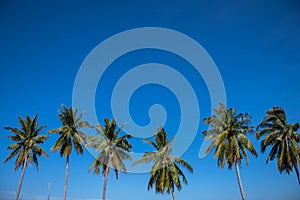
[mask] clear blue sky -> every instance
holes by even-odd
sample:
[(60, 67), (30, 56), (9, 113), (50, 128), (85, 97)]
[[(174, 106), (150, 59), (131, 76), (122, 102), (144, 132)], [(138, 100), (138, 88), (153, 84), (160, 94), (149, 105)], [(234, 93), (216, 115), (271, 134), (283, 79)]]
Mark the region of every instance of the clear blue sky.
[[(290, 124), (300, 120), (300, 98), (299, 85), (300, 63), (300, 4), (296, 0), (278, 1), (218, 1), (212, 2), (207, 0), (203, 1), (127, 1), (30, 1), (7, 1), (0, 2), (0, 89), (1, 93), (0, 104), (0, 128), (7, 125), (17, 127), (17, 115), (24, 116), (39, 113), (40, 125), (47, 125), (49, 129), (59, 127), (60, 123), (57, 117), (58, 109), (61, 104), (71, 105), (74, 80), (81, 64), (91, 50), (107, 38), (120, 32), (134, 28), (151, 26), (169, 28), (186, 34), (202, 45), (214, 60), (222, 76), (226, 90), (228, 107), (237, 107), (239, 112), (249, 112), (253, 117), (254, 124), (258, 123), (265, 111), (275, 105), (282, 106), (287, 111)], [(194, 166), (194, 175), (186, 173), (189, 184), (176, 194), (178, 199), (232, 200), (241, 199), (234, 170), (217, 168), (217, 162), (211, 155), (203, 159), (198, 159), (198, 153), (202, 143), (201, 134), (207, 127), (200, 121), (198, 132), (192, 144), (182, 157)], [(96, 106), (98, 118), (112, 117), (109, 98), (114, 85), (121, 75), (132, 66), (149, 62), (163, 63), (181, 71), (195, 88), (201, 109), (201, 118), (210, 115), (210, 100), (204, 80), (192, 70), (189, 65), (179, 58), (166, 52), (154, 50), (133, 52), (118, 59), (108, 70), (102, 80), (104, 87), (97, 89)], [(284, 199), (293, 200), (300, 199), (300, 191), (294, 172), (289, 176), (278, 172), (275, 161), (265, 165), (266, 155), (260, 154), (257, 159), (251, 157), (248, 167), (243, 163), (240, 171), (247, 199), (270, 199), (279, 200)], [(21, 198), (43, 200), (47, 194), (47, 182), (51, 183), (51, 196), (61, 199), (63, 195), (63, 188), (65, 172), (65, 160), (56, 153), (49, 153), (52, 144), (58, 138), (53, 134), (44, 146), (50, 155), (49, 159), (40, 157), (40, 169), (38, 174), (33, 167), (28, 167), (24, 179)], [(133, 96), (130, 107), (133, 118), (140, 124), (146, 124), (150, 121), (147, 116), (149, 107), (155, 103), (163, 103), (168, 113), (166, 128), (168, 133), (173, 136), (177, 129), (180, 116), (178, 103), (170, 91), (156, 85), (148, 85), (138, 90)], [(95, 199), (101, 197), (103, 182), (102, 176), (95, 176), (87, 170), (94, 159), (87, 150), (83, 156), (71, 154), (68, 194), (68, 199)], [(107, 197), (112, 200), (131, 199), (172, 199), (167, 195), (158, 195), (152, 190), (147, 192), (148, 174), (133, 174), (121, 175), (117, 182), (111, 173), (108, 184)], [(21, 171), (13, 172), (14, 160), (0, 165), (0, 199), (11, 199), (17, 187)], [(8, 153), (5, 148), (11, 143), (6, 137), (10, 133), (2, 129), (0, 140), (0, 161), (4, 160)], [(135, 151), (150, 150), (134, 139)], [(258, 151), (259, 143), (254, 136), (250, 137)]]

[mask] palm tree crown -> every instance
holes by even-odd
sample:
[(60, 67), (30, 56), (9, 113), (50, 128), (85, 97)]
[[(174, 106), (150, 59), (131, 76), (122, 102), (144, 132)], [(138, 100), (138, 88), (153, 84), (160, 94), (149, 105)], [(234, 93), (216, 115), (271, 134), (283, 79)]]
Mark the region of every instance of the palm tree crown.
[(159, 128), (154, 135), (154, 141), (148, 140), (150, 139), (145, 139), (145, 141), (153, 146), (156, 150), (156, 152), (146, 152), (142, 158), (132, 164), (134, 165), (144, 163), (152, 162), (154, 163), (150, 173), (150, 179), (148, 183), (148, 191), (155, 185), (155, 191), (162, 194), (167, 193), (172, 193), (173, 199), (175, 199), (174, 191), (175, 187), (179, 190), (182, 188), (181, 181), (185, 184), (188, 183), (186, 178), (179, 166), (180, 165), (186, 168), (189, 172), (193, 173), (193, 169), (191, 165), (181, 158), (176, 156), (171, 156), (172, 149), (171, 145), (174, 140), (174, 137), (169, 143), (168, 141), (167, 134), (163, 128)]
[(17, 155), (15, 163), (15, 170), (19, 169), (22, 165), (22, 171), (18, 188), (16, 198), (18, 200), (25, 170), (27, 166), (27, 162), (35, 164), (37, 171), (39, 168), (38, 156), (44, 155), (44, 156), (48, 157), (48, 154), (38, 145), (43, 143), (48, 137), (44, 135), (38, 135), (46, 126), (42, 126), (38, 127), (38, 117), (36, 114), (33, 119), (29, 115), (25, 118), (18, 117), (20, 125), (21, 125), (21, 129), (6, 126), (4, 128), (11, 131), (13, 135), (7, 137), (15, 143), (8, 146), (6, 150), (14, 150), (10, 154), (4, 161), (4, 163), (12, 158)]
[(86, 121), (82, 121), (82, 118), (85, 112), (81, 113), (77, 118), (77, 109), (71, 108), (73, 107), (68, 108), (64, 105), (62, 105), (62, 109), (59, 109), (59, 112), (58, 117), (59, 117), (62, 124), (63, 125), (59, 128), (54, 129), (49, 131), (48, 133), (58, 133), (60, 137), (59, 138), (54, 144), (51, 149), (51, 151), (60, 151), (60, 155), (63, 156), (68, 156), (71, 154), (73, 146), (74, 146), (75, 151), (79, 154), (83, 154), (83, 145), (85, 144), (87, 137), (85, 133), (79, 129), (87, 127), (92, 128), (92, 126)]
[(128, 141), (128, 139), (132, 138), (131, 135), (126, 134), (122, 136), (120, 136), (123, 126), (117, 129), (116, 119), (110, 120), (106, 118), (104, 120), (105, 124), (104, 126), (100, 125), (101, 124), (97, 125), (96, 130), (100, 136), (94, 136), (90, 137), (90, 143), (89, 145), (96, 149), (96, 150), (100, 152), (89, 168), (89, 173), (94, 167), (94, 174), (100, 174), (100, 167), (102, 167), (104, 178), (104, 182), (102, 199), (104, 200), (106, 197), (106, 189), (107, 183), (110, 167), (114, 168), (116, 179), (118, 179), (119, 172), (126, 172), (126, 167), (123, 160), (131, 160), (131, 156), (126, 152), (131, 152), (132, 145)]
[(271, 109), (266, 111), (266, 115), (264, 119), (258, 124), (256, 136), (258, 140), (263, 136), (265, 136), (261, 143), (261, 152), (265, 152), (267, 147), (270, 145), (271, 149), (266, 162), (271, 161), (277, 158), (277, 163), (278, 169), (280, 173), (285, 172), (290, 173), (294, 168), (296, 172), (299, 184), (300, 184), (300, 178), (298, 168), (299, 163), (300, 165), (300, 149), (299, 145), (300, 137), (300, 133), (296, 131), (299, 129), (299, 123), (289, 124), (286, 117), (286, 114), (283, 108), (279, 107), (274, 107)]
[(246, 150), (249, 150), (252, 155), (257, 156), (257, 153), (253, 145), (245, 134), (253, 132), (253, 128), (251, 125), (251, 118), (248, 113), (244, 114), (235, 112), (237, 111), (233, 108), (227, 109), (224, 104), (220, 104), (220, 106), (218, 109), (214, 109), (215, 114), (210, 117), (204, 119), (204, 122), (209, 125), (210, 125), (210, 129), (203, 132), (203, 135), (207, 137), (206, 139), (213, 140), (207, 149), (205, 153), (211, 153), (214, 149), (214, 157), (218, 158), (218, 166), (223, 167), (227, 164), (230, 170), (236, 162), (240, 163), (240, 162), (244, 157), (247, 165), (248, 163), (248, 156)]

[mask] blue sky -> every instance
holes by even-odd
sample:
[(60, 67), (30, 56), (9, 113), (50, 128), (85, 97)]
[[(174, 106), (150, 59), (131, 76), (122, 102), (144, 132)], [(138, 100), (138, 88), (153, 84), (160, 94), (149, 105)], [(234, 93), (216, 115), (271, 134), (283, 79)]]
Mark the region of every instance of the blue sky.
[[(49, 129), (59, 127), (60, 123), (57, 117), (58, 109), (61, 104), (71, 105), (73, 87), (77, 72), (86, 56), (100, 43), (113, 35), (129, 29), (143, 27), (162, 27), (182, 32), (195, 40), (204, 47), (216, 64), (221, 74), (225, 86), (228, 106), (237, 108), (239, 112), (249, 112), (253, 117), (253, 123), (257, 124), (264, 115), (264, 111), (275, 105), (281, 106), (286, 110), (290, 124), (300, 120), (300, 97), (298, 80), (300, 72), (300, 7), (297, 1), (201, 1), (122, 1), (63, 1), (42, 1), (23, 2), (0, 1), (0, 47), (1, 105), (0, 126), (18, 126), (17, 116), (33, 115), (38, 112), (41, 125), (47, 125)], [(129, 53), (120, 57), (108, 69), (100, 81), (97, 89), (95, 106), (98, 119), (106, 117), (112, 118), (110, 99), (113, 88), (120, 77), (134, 66), (152, 62), (162, 63), (176, 69), (186, 77), (195, 90), (199, 102), (201, 119), (209, 115), (211, 103), (207, 88), (201, 76), (184, 60), (168, 52), (148, 49)], [(194, 168), (194, 175), (186, 173), (189, 184), (176, 194), (178, 199), (204, 199), (208, 200), (227, 199), (241, 199), (234, 170), (217, 168), (217, 161), (210, 156), (199, 160), (198, 153), (202, 143), (201, 132), (208, 128), (200, 121), (199, 128), (191, 145), (183, 156)], [(246, 195), (250, 199), (299, 199), (300, 193), (295, 174), (279, 174), (275, 161), (265, 165), (266, 155), (260, 153), (258, 158), (250, 158), (248, 167), (243, 163), (240, 171)], [(40, 158), (40, 168), (39, 173), (32, 167), (27, 168), (21, 192), (23, 199), (44, 199), (47, 194), (47, 183), (51, 182), (51, 196), (61, 200), (63, 193), (65, 160), (56, 153), (50, 153), (50, 158)], [(180, 119), (179, 105), (174, 95), (166, 88), (156, 85), (146, 85), (135, 92), (130, 101), (130, 111), (133, 118), (140, 126), (149, 123), (148, 110), (151, 105), (159, 103), (164, 106), (168, 114), (165, 127), (170, 137), (175, 135)], [(95, 199), (101, 196), (103, 181), (102, 176), (95, 176), (87, 171), (94, 158), (87, 150), (83, 156), (71, 154), (68, 199)], [(147, 192), (148, 174), (131, 174), (121, 175), (117, 182), (112, 173), (109, 179), (107, 197), (114, 200), (127, 199), (172, 199), (167, 195), (158, 195), (152, 190)], [(14, 160), (0, 165), (0, 199), (12, 199), (18, 183), (20, 171), (13, 172)], [(11, 143), (6, 137), (10, 133), (2, 129), (0, 140), (0, 161), (4, 160), (8, 153), (5, 148)], [(151, 149), (137, 139), (133, 139), (134, 151), (141, 152)], [(44, 147), (49, 152), (52, 144), (58, 138), (52, 134)], [(254, 136), (249, 136), (258, 151), (259, 143)]]

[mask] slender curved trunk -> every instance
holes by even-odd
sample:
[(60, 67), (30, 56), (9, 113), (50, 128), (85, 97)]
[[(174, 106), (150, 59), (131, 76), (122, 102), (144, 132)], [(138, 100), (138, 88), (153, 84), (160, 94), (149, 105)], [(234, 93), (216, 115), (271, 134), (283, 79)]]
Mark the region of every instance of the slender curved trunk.
[(67, 192), (68, 181), (68, 177), (69, 169), (68, 171), (69, 165), (69, 154), (66, 158), (66, 175), (65, 179), (64, 192), (64, 200), (66, 200)]
[(104, 183), (103, 187), (102, 200), (105, 200), (106, 198), (106, 191), (108, 179), (108, 177), (110, 169), (110, 164), (109, 166), (110, 160), (110, 156), (109, 156), (106, 169), (105, 168), (104, 179)]
[(23, 179), (25, 172), (25, 171), (27, 164), (27, 155), (26, 155), (23, 166), (22, 171), (19, 182), (17, 191), (16, 196), (16, 198), (14, 199), (19, 200), (19, 197), (22, 185)]
[(176, 199), (175, 193), (173, 188), (172, 187), (171, 192), (173, 200), (177, 200)]
[(239, 187), (241, 194), (242, 200), (245, 200), (245, 196), (241, 180), (239, 169), (238, 163), (236, 160), (235, 164), (236, 172), (238, 180)]
[(296, 172), (297, 177), (299, 185), (300, 185), (300, 176), (298, 168), (298, 166), (294, 164), (294, 168)]

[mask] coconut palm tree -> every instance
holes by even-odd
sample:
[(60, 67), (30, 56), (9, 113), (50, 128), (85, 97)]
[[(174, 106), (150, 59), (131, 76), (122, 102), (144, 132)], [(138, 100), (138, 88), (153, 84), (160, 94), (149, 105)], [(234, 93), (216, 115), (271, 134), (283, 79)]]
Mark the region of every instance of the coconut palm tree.
[(66, 172), (64, 190), (64, 200), (66, 200), (68, 179), (69, 158), (73, 147), (78, 154), (83, 154), (83, 148), (87, 138), (86, 134), (79, 129), (87, 127), (92, 128), (92, 126), (86, 121), (82, 121), (82, 116), (83, 118), (84, 112), (77, 116), (77, 109), (71, 108), (73, 107), (68, 108), (64, 105), (62, 105), (62, 109), (59, 109), (58, 117), (59, 117), (62, 124), (61, 128), (58, 128), (48, 131), (49, 134), (53, 133), (57, 133), (59, 136), (58, 140), (52, 145), (51, 151), (55, 152), (60, 151), (60, 156), (66, 156)]
[(191, 165), (181, 158), (176, 156), (171, 156), (172, 149), (171, 145), (174, 140), (174, 137), (169, 143), (168, 141), (167, 134), (163, 128), (159, 128), (154, 135), (154, 141), (148, 140), (150, 139), (145, 139), (145, 142), (149, 143), (155, 148), (156, 152), (146, 152), (142, 158), (132, 164), (134, 165), (143, 163), (154, 162), (150, 174), (150, 178), (148, 184), (148, 190), (152, 189), (155, 185), (155, 191), (162, 194), (167, 193), (171, 193), (173, 200), (177, 199), (175, 198), (175, 186), (179, 191), (182, 188), (181, 181), (185, 184), (188, 183), (186, 178), (183, 172), (180, 168), (180, 165), (187, 169), (189, 172), (193, 173), (193, 169)]
[(257, 153), (249, 139), (247, 138), (246, 133), (253, 133), (253, 128), (251, 125), (251, 117), (247, 114), (237, 113), (235, 108), (227, 109), (224, 104), (220, 104), (220, 108), (214, 109), (215, 114), (210, 117), (204, 119), (204, 122), (210, 126), (210, 128), (202, 133), (207, 139), (212, 141), (206, 150), (206, 153), (211, 153), (214, 149), (214, 157), (218, 159), (218, 166), (224, 168), (227, 162), (229, 170), (230, 169), (235, 166), (237, 177), (242, 199), (245, 200), (245, 196), (241, 180), (239, 169), (239, 165), (241, 165), (241, 161), (243, 157), (248, 165), (248, 159), (247, 150), (256, 157)]
[(102, 200), (106, 200), (106, 191), (108, 178), (110, 170), (110, 167), (113, 167), (115, 174), (117, 180), (119, 172), (123, 172), (126, 173), (126, 167), (123, 160), (131, 160), (131, 156), (126, 152), (131, 152), (132, 145), (127, 141), (133, 136), (126, 134), (121, 136), (120, 134), (122, 130), (123, 126), (117, 128), (116, 119), (110, 120), (106, 118), (104, 120), (105, 124), (104, 126), (100, 125), (96, 125), (96, 133), (101, 136), (93, 136), (89, 138), (90, 144), (88, 145), (92, 147), (96, 150), (100, 152), (89, 168), (89, 173), (94, 167), (94, 173), (95, 175), (100, 173), (100, 167), (102, 167), (102, 172), (104, 176), (104, 183), (103, 187)]
[(38, 145), (43, 143), (48, 137), (44, 135), (38, 135), (46, 126), (38, 126), (38, 117), (36, 114), (33, 119), (29, 115), (25, 118), (18, 117), (19, 122), (21, 127), (20, 129), (7, 126), (3, 128), (12, 131), (13, 135), (7, 137), (15, 143), (8, 146), (6, 150), (14, 150), (10, 154), (4, 161), (4, 163), (12, 158), (17, 155), (15, 166), (15, 171), (22, 167), (22, 170), (15, 199), (18, 200), (19, 198), (20, 192), (22, 185), (23, 179), (28, 162), (30, 164), (34, 163), (37, 171), (39, 168), (38, 156), (44, 155), (44, 156), (48, 157), (48, 154)]
[(300, 149), (299, 145), (300, 137), (300, 133), (296, 131), (299, 129), (299, 123), (289, 124), (286, 117), (286, 114), (283, 108), (275, 106), (271, 109), (266, 111), (266, 115), (262, 121), (258, 124), (256, 135), (257, 139), (259, 139), (263, 136), (265, 136), (261, 143), (261, 152), (265, 152), (267, 147), (270, 146), (271, 148), (266, 162), (274, 160), (276, 157), (278, 169), (280, 173), (285, 172), (290, 173), (294, 168), (298, 179), (298, 183), (300, 184), (300, 179), (298, 167), (300, 163)]

